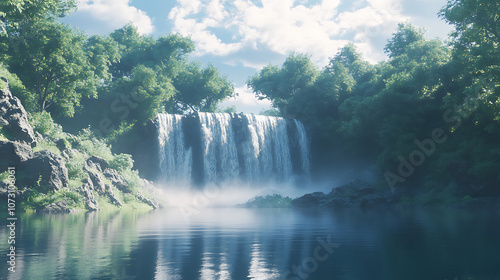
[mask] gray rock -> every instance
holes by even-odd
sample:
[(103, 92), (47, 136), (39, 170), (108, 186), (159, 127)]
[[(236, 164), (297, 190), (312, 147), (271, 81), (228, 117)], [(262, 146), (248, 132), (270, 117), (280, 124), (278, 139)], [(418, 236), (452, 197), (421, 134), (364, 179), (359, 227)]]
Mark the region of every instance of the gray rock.
[(315, 193), (307, 194), (305, 195), (296, 199), (292, 200), (291, 204), (295, 207), (302, 207), (300, 208), (308, 207), (306, 208), (313, 207), (319, 207), (323, 205), (326, 201), (327, 200), (327, 196), (322, 192), (313, 192)]
[(31, 146), (36, 146), (36, 140), (35, 135), (31, 126), (28, 121), (28, 115), (20, 101), (17, 97), (13, 97), (8, 87), (5, 89), (0, 91), (0, 124), (5, 132), (11, 136), (14, 140), (19, 141)]
[(150, 199), (144, 196), (141, 192), (137, 192), (136, 196), (138, 200), (150, 206), (154, 209), (160, 208), (157, 202), (155, 201), (156, 200)]
[(20, 186), (27, 187), (35, 187), (39, 184), (45, 188), (37, 190), (43, 192), (54, 190), (58, 190), (69, 186), (68, 171), (63, 160), (60, 156), (53, 153), (47, 150), (43, 150), (35, 153), (33, 158), (30, 159), (21, 163), (19, 169), (25, 171), (25, 177), (20, 182)]
[(72, 160), (75, 155), (80, 154), (82, 153), (76, 149), (70, 148), (69, 148), (62, 151), (62, 156), (63, 158), (66, 162), (70, 162)]
[(62, 151), (66, 149), (71, 148), (71, 146), (67, 140), (62, 138), (55, 140), (56, 146), (58, 149)]
[(122, 203), (120, 201), (116, 196), (116, 195), (113, 190), (113, 187), (110, 185), (106, 184), (106, 194), (110, 200), (111, 203), (119, 207), (122, 207)]
[(65, 200), (50, 204), (41, 209), (37, 210), (37, 212), (54, 214), (61, 213), (69, 213), (74, 211), (70, 208)]
[(369, 194), (373, 194), (378, 192), (379, 190), (374, 187), (374, 186), (360, 180), (354, 180), (354, 181), (347, 184), (339, 187), (333, 188), (330, 194), (330, 195), (335, 196), (347, 196), (353, 198), (364, 196)]
[(98, 202), (95, 198), (93, 191), (94, 187), (91, 179), (90, 178), (86, 178), (83, 182), (83, 184), (79, 190), (82, 194), (84, 196), (86, 208), (91, 211), (97, 211), (99, 208)]
[(360, 180), (356, 180), (340, 187), (333, 188), (331, 192), (327, 194), (321, 193), (319, 192), (305, 195), (291, 201), (294, 207), (322, 207), (333, 208), (356, 207), (388, 206), (389, 205), (396, 202), (401, 195), (402, 191), (393, 193), (387, 190), (380, 190), (369, 184)]
[(90, 157), (87, 160), (87, 164), (90, 166), (96, 166), (97, 169), (101, 172), (109, 167), (109, 163), (103, 158), (95, 155)]
[(103, 174), (106, 178), (110, 179), (113, 185), (118, 189), (123, 192), (127, 193), (131, 193), (131, 190), (129, 189), (127, 184), (125, 180), (115, 169), (107, 168), (103, 173)]
[(87, 172), (91, 181), (93, 184), (95, 190), (100, 194), (105, 194), (106, 190), (104, 179), (102, 177), (100, 173), (91, 170), (87, 170)]
[(4, 141), (0, 141), (0, 173), (8, 169), (8, 167), (17, 167), (20, 163), (32, 158), (33, 158), (33, 152), (31, 147), (23, 143), (18, 142)]

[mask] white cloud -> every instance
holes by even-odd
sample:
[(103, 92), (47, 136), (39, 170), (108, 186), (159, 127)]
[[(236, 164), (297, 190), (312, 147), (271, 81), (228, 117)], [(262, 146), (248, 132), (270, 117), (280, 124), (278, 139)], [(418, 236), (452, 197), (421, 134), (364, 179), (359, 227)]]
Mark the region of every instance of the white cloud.
[(74, 14), (86, 15), (92, 17), (91, 21), (98, 21), (102, 23), (101, 29), (106, 29), (108, 32), (121, 27), (128, 23), (131, 23), (137, 27), (140, 33), (145, 34), (152, 34), (154, 27), (151, 18), (143, 11), (136, 8), (130, 5), (130, 0), (81, 0), (78, 4), (78, 11)]
[(271, 103), (268, 99), (261, 100), (257, 99), (252, 91), (245, 86), (235, 88), (235, 92), (239, 95), (230, 98), (220, 103), (219, 106), (221, 108), (225, 108), (230, 106), (234, 106), (237, 108), (237, 112), (253, 113), (257, 114), (263, 109), (271, 108)]
[[(383, 58), (379, 51), (374, 51), (372, 40), (382, 36), (388, 37), (393, 32), (398, 22), (408, 19), (402, 15), (400, 0), (366, 0), (353, 3), (351, 9), (344, 9), (339, 11), (340, 0), (324, 0), (318, 4), (305, 6), (294, 0), (262, 0), (257, 4), (250, 0), (237, 0), (233, 1), (217, 0), (198, 0), (192, 1), (178, 0), (176, 7), (171, 10), (169, 17), (174, 23), (173, 31), (186, 35), (190, 35), (197, 46), (197, 55), (210, 54), (220, 56), (225, 56), (249, 48), (265, 48), (277, 54), (286, 55), (293, 51), (310, 54), (313, 60), (321, 66), (325, 65), (332, 56), (349, 41), (353, 41), (368, 60), (376, 61)], [(234, 33), (230, 40), (217, 33), (216, 29)]]

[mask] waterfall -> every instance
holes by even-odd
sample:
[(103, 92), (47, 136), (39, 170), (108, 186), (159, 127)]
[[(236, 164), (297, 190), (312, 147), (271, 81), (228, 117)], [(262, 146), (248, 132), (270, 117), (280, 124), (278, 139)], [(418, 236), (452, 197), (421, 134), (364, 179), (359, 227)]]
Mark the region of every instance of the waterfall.
[(297, 176), (308, 176), (310, 166), (308, 140), (304, 125), (297, 120), (247, 114), (205, 113), (199, 113), (188, 116), (167, 114), (159, 114), (157, 119), (158, 129), (159, 161), (159, 179), (166, 183), (202, 185), (209, 183), (217, 183), (238, 180), (254, 183), (287, 182)]
[(161, 172), (159, 180), (180, 183), (186, 183), (191, 176), (192, 154), (191, 148), (186, 149), (184, 143), (184, 134), (182, 128), (182, 115), (160, 114), (158, 117), (158, 125), (159, 155), (159, 164)]

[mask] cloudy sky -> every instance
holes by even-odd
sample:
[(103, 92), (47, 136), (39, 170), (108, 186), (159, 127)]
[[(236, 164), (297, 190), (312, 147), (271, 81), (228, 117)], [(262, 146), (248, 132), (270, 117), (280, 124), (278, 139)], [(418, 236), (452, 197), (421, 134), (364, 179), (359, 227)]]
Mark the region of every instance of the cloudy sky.
[(173, 32), (190, 36), (196, 45), (196, 51), (191, 54), (191, 59), (200, 61), (205, 65), (212, 63), (234, 83), (238, 96), (222, 103), (221, 107), (235, 105), (239, 111), (254, 113), (271, 106), (269, 102), (256, 100), (245, 85), (246, 80), (264, 66), (270, 64), (281, 65), (290, 52), (308, 53), (320, 68), (326, 65), (330, 57), (348, 42), (354, 42), (366, 59), (374, 63), (386, 59), (383, 48), (387, 40), (395, 30), (398, 22), (408, 21), (416, 25), (427, 28), (428, 37), (446, 39), (452, 28), (437, 17), (437, 13), (447, 0), (235, 0), (231, 1), (219, 0), (80, 0), (78, 11), (63, 20), (89, 34), (107, 34), (128, 23), (136, 25), (141, 33), (157, 37)]

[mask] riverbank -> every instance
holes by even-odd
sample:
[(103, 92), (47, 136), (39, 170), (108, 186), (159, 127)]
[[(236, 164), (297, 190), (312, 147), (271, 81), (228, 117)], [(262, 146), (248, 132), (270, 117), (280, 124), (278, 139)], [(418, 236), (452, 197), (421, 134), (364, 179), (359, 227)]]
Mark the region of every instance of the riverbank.
[(355, 180), (347, 184), (333, 188), (330, 193), (317, 192), (309, 193), (296, 198), (285, 197), (276, 194), (256, 197), (241, 205), (239, 207), (256, 208), (323, 208), (327, 209), (354, 208), (442, 208), (487, 209), (500, 209), (500, 197), (493, 196), (487, 197), (482, 196), (472, 197), (468, 195), (460, 196), (454, 186), (448, 186), (441, 191), (432, 190), (427, 193), (421, 190), (411, 189), (396, 188), (392, 190), (388, 188), (384, 189), (360, 180)]
[[(161, 202), (154, 199), (155, 188), (152, 183), (139, 177), (137, 170), (132, 170), (133, 160), (129, 154), (113, 154), (110, 147), (102, 140), (96, 139), (89, 130), (83, 130), (78, 136), (64, 132), (61, 126), (54, 122), (47, 112), (28, 115), (18, 98), (13, 96), (8, 87), (0, 90), (0, 155), (2, 159), (0, 163), (0, 197), (6, 201), (8, 197), (14, 200), (18, 209), (23, 211), (57, 213), (65, 213), (77, 211), (93, 211), (128, 208), (135, 209), (145, 208), (154, 209), (161, 207)], [(2, 208), (8, 207), (2, 203)]]

